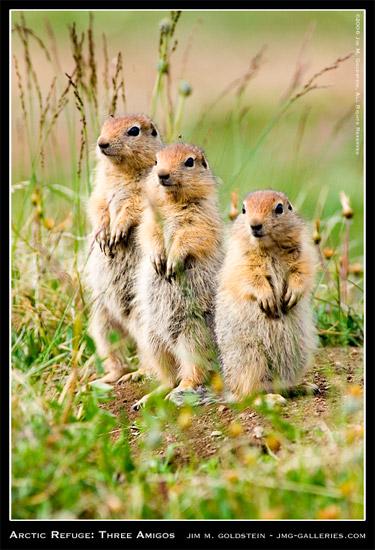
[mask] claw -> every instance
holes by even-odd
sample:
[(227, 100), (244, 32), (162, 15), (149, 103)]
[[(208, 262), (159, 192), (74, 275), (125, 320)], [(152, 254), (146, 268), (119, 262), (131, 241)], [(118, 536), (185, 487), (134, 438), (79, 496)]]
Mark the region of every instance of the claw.
[(288, 311), (298, 303), (302, 296), (302, 294), (300, 291), (291, 289), (289, 286), (286, 291), (284, 296), (283, 305), (285, 310)]
[(264, 399), (264, 401), (268, 407), (272, 408), (276, 405), (280, 405), (283, 406), (287, 404), (287, 400), (282, 396), (279, 394), (275, 394), (269, 393), (262, 396), (263, 397), (259, 396), (254, 400), (254, 405), (257, 406), (261, 406), (263, 401)]
[(167, 261), (165, 275), (168, 282), (171, 282), (172, 278), (175, 278), (177, 269), (181, 262), (182, 261), (178, 258), (173, 258), (169, 257)]
[(258, 304), (260, 308), (264, 313), (270, 317), (275, 318), (279, 318), (279, 310), (274, 297), (273, 294), (272, 295), (262, 296), (262, 297), (258, 299)]
[(120, 384), (124, 382), (136, 382), (142, 380), (146, 375), (146, 374), (142, 369), (138, 369), (138, 370), (126, 374), (121, 377), (117, 382), (117, 384)]
[(165, 266), (165, 259), (164, 254), (160, 252), (155, 252), (151, 258), (151, 262), (155, 270), (159, 275), (163, 275), (163, 273)]

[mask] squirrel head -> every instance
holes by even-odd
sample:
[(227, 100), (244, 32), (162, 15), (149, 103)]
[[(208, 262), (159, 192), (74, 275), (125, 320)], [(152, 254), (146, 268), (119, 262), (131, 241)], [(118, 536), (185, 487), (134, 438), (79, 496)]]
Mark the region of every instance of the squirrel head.
[(143, 114), (138, 114), (134, 115), (128, 115), (111, 117), (104, 122), (97, 143), (98, 153), (100, 157), (113, 164), (131, 168), (135, 170), (141, 170), (152, 165), (157, 151), (162, 145), (160, 134), (156, 126), (150, 118)]
[(296, 214), (290, 201), (285, 194), (271, 189), (255, 191), (247, 195), (243, 203), (242, 212), (238, 217), (243, 225), (244, 223), (250, 235), (252, 243), (261, 247), (271, 247), (276, 244), (281, 244), (300, 239), (299, 238), (303, 224), (301, 218)]
[(153, 190), (166, 199), (185, 201), (210, 195), (215, 188), (216, 184), (214, 176), (210, 170), (204, 153), (202, 149), (192, 144), (178, 142), (168, 145), (158, 151), (156, 155), (155, 165), (152, 170), (149, 178), (151, 190)]

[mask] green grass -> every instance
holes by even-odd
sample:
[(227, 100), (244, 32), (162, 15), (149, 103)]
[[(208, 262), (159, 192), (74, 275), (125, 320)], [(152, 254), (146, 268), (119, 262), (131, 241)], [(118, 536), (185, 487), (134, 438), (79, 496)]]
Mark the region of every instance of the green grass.
[[(12, 33), (19, 78), (15, 70), (13, 83), (12, 246), (12, 516), (19, 519), (46, 518), (291, 518), (333, 517), (342, 519), (363, 517), (362, 395), (359, 391), (360, 369), (354, 386), (345, 383), (344, 372), (339, 376), (327, 360), (315, 367), (329, 383), (325, 425), (309, 424), (303, 412), (312, 399), (304, 396), (280, 411), (263, 409), (259, 412), (266, 426), (264, 447), (250, 445), (247, 434), (228, 435), (213, 458), (204, 460), (189, 442), (189, 430), (200, 418), (206, 421), (206, 411), (187, 406), (181, 410), (158, 399), (151, 410), (140, 413), (135, 425), (127, 420), (124, 409), (121, 421), (104, 408), (114, 397), (109, 387), (88, 387), (89, 376), (103, 369), (86, 326), (91, 304), (84, 285), (85, 246), (90, 229), (84, 213), (95, 165), (94, 147), (101, 123), (115, 105), (117, 111), (124, 111), (121, 88), (116, 96), (112, 80), (102, 80), (103, 63), (102, 32), (106, 31), (111, 58), (118, 47), (129, 48), (141, 31), (151, 36), (148, 46), (154, 54), (156, 122), (171, 140), (179, 135), (204, 147), (211, 167), (217, 178), (222, 216), (227, 223), (232, 191), (238, 188), (239, 202), (252, 189), (272, 187), (286, 192), (308, 224), (313, 239), (315, 219), (320, 219), (320, 250), (322, 255), (313, 302), (321, 345), (360, 347), (363, 343), (363, 275), (360, 267), (346, 277), (339, 273), (341, 256), (352, 267), (363, 262), (363, 187), (362, 156), (355, 156), (352, 103), (329, 88), (312, 91), (292, 102), (293, 97), (316, 71), (311, 71), (281, 104), (281, 95), (270, 102), (257, 87), (257, 75), (268, 71), (264, 61), (242, 91), (236, 86), (215, 103), (218, 96), (194, 104), (197, 82), (192, 95), (184, 97), (171, 87), (172, 106), (168, 109), (168, 80), (158, 65), (159, 20), (169, 15), (165, 12), (124, 12), (121, 18), (109, 12), (94, 13), (91, 28), (96, 53), (90, 60), (87, 28), (88, 12), (25, 12), (23, 22), (19, 12), (13, 12), (13, 23), (22, 25)], [(311, 18), (308, 13), (227, 12), (182, 13), (173, 36), (165, 36), (164, 49), (159, 54), (177, 74), (180, 66), (175, 66), (174, 38), (185, 43), (198, 16), (202, 18), (202, 36), (221, 43), (223, 39), (242, 41), (251, 30), (260, 45), (265, 35), (281, 42), (287, 38), (300, 45)], [(66, 53), (69, 36), (67, 25), (76, 22), (78, 41), (85, 32), (84, 54), (86, 71), (80, 79), (70, 58), (72, 83), (67, 91), (68, 79), (56, 65), (52, 46), (49, 59), (37, 39), (23, 30), (23, 24), (49, 45), (53, 45), (42, 20), (46, 14), (51, 20), (57, 51)], [(352, 12), (313, 12), (318, 25), (310, 46), (314, 48), (319, 40), (345, 48), (337, 55), (347, 55), (344, 37), (352, 27)], [(349, 257), (345, 258), (346, 223), (338, 196), (343, 189), (349, 197), (355, 216), (350, 220)], [(32, 62), (39, 55), (57, 82), (43, 81), (43, 67)], [(213, 413), (215, 428), (226, 434), (229, 426)], [(323, 253), (325, 247), (337, 252), (328, 260)], [(138, 84), (125, 77), (125, 91)], [(188, 458), (184, 463), (175, 458), (182, 449)], [(245, 404), (232, 410), (235, 417), (245, 409)], [(115, 88), (121, 84), (122, 74), (120, 66)], [(173, 434), (175, 443), (167, 443), (167, 433)], [(350, 59), (329, 74), (337, 74)], [(129, 348), (127, 356), (135, 356), (136, 350)]]

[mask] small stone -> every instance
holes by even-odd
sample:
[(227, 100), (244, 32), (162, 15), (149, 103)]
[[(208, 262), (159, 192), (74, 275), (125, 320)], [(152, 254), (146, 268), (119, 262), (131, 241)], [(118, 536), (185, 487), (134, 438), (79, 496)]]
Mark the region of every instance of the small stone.
[(212, 431), (210, 435), (212, 436), (210, 437), (221, 437), (223, 435), (222, 432), (217, 430), (218, 431)]
[(259, 438), (261, 438), (263, 434), (263, 427), (261, 426), (256, 426), (253, 431), (254, 435), (254, 437)]

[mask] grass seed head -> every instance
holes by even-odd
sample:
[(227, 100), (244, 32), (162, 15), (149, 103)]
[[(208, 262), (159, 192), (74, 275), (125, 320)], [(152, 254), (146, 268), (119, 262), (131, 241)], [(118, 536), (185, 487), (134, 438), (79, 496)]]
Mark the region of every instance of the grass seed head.
[(330, 248), (328, 247), (323, 249), (323, 254), (326, 259), (330, 259), (332, 256), (337, 254), (337, 251), (334, 251), (333, 248)]
[(178, 417), (178, 424), (181, 429), (186, 429), (190, 427), (192, 420), (192, 414), (190, 408), (183, 408), (180, 413)]
[(318, 519), (338, 519), (340, 516), (340, 508), (336, 505), (332, 505), (318, 511), (317, 516)]
[(321, 241), (320, 227), (320, 223), (319, 219), (316, 219), (315, 222), (315, 230), (313, 235), (313, 239), (314, 243), (318, 245)]
[(223, 390), (224, 386), (224, 384), (223, 380), (221, 376), (218, 372), (214, 372), (214, 373), (212, 376), (211, 384), (213, 389), (217, 392), (219, 393)]
[(231, 437), (235, 438), (242, 435), (245, 432), (241, 423), (237, 421), (235, 421), (231, 423), (228, 429), (228, 432)]
[(185, 80), (181, 80), (180, 84), (179, 85), (179, 92), (182, 96), (186, 97), (190, 96), (192, 92), (192, 88), (190, 84)]
[(346, 219), (350, 219), (354, 216), (354, 212), (350, 205), (350, 200), (349, 198), (344, 191), (340, 191), (340, 200), (342, 207), (342, 214)]

